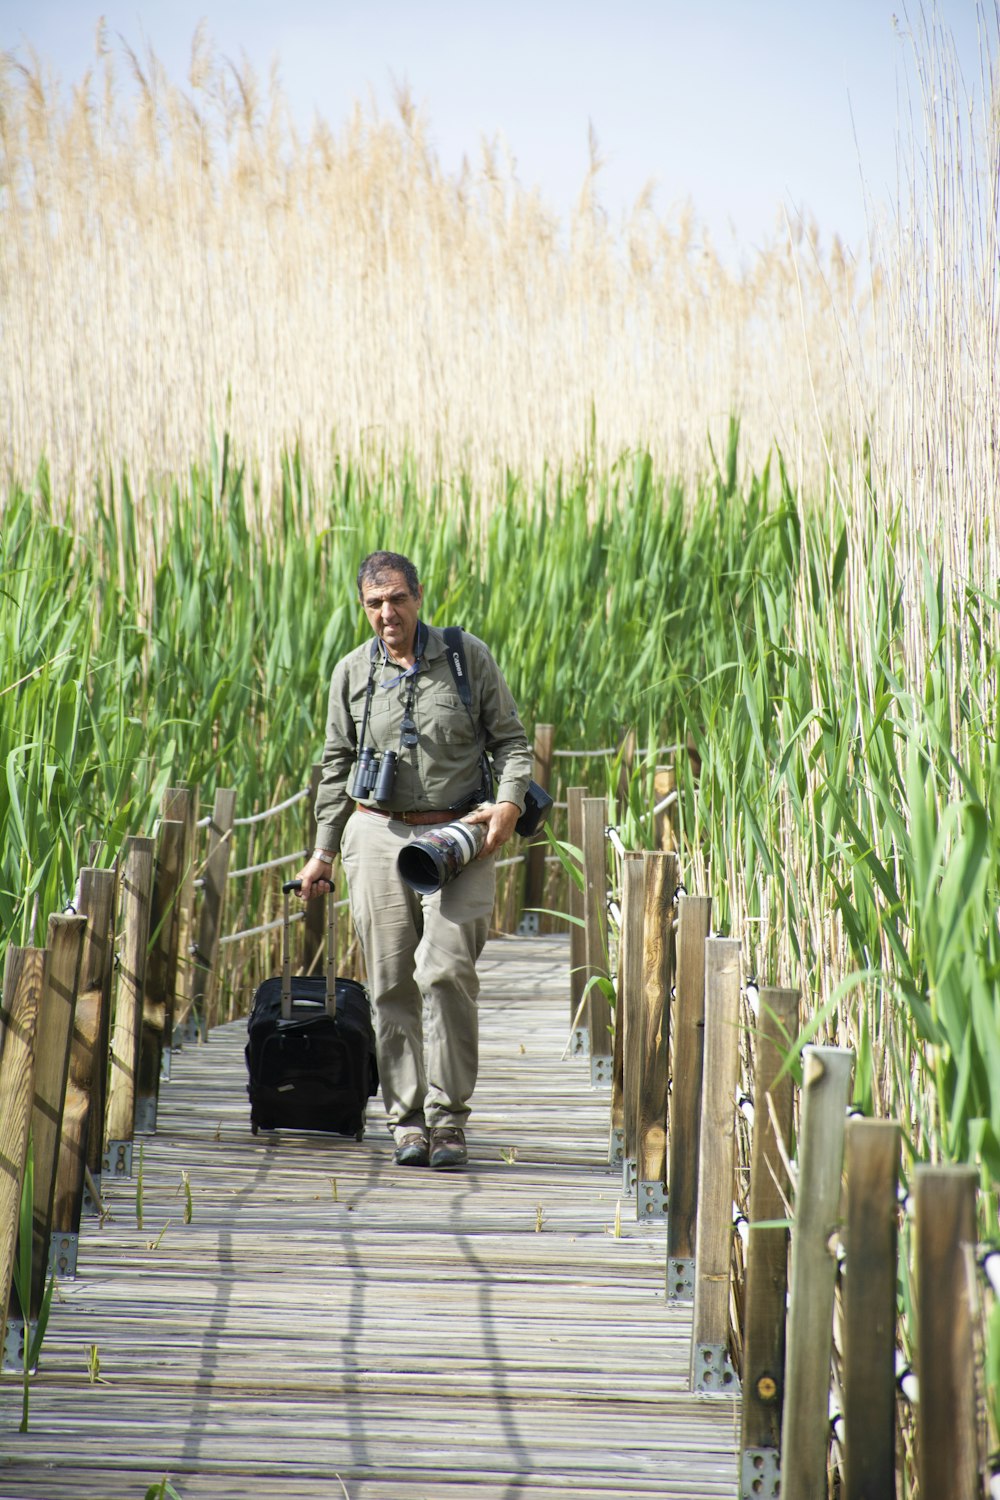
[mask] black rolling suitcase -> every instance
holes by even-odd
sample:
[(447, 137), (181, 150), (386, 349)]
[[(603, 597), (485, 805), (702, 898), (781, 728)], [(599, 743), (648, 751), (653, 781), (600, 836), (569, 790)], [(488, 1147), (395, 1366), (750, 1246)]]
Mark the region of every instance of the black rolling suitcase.
[(366, 989), (355, 981), (335, 976), (335, 906), (332, 892), (329, 898), (326, 976), (292, 976), (289, 952), (289, 892), (298, 888), (298, 881), (284, 884), (283, 974), (264, 980), (255, 993), (248, 1024), (246, 1054), (252, 1133), (284, 1127), (364, 1137), (367, 1099), (377, 1091), (378, 1081), (370, 1007)]

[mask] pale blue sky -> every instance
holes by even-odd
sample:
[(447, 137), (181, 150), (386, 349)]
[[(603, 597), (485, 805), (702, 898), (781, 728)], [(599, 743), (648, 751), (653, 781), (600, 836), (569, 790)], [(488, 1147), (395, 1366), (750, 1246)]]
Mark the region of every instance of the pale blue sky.
[[(732, 226), (747, 249), (772, 232), (783, 206), (814, 215), (826, 241), (835, 230), (857, 250), (865, 235), (864, 187), (877, 198), (895, 195), (897, 114), (905, 98), (906, 14), (887, 0), (641, 0), (508, 0), (504, 6), (467, 0), (283, 0), (131, 0), (90, 7), (77, 0), (0, 0), (0, 46), (23, 56), (29, 43), (51, 63), (65, 84), (78, 79), (93, 56), (93, 35), (99, 14), (139, 52), (148, 42), (178, 82), (186, 75), (191, 38), (202, 16), (219, 51), (238, 60), (244, 53), (264, 76), (276, 56), (288, 101), (303, 125), (318, 111), (336, 129), (355, 99), (374, 95), (383, 110), (392, 112), (393, 79), (406, 80), (427, 121), (442, 165), (456, 170), (465, 154), (476, 162), (482, 136), (503, 135), (525, 185), (537, 185), (554, 209), (565, 214), (583, 182), (588, 156), (588, 122), (592, 122), (605, 159), (598, 194), (616, 222), (650, 178), (657, 184), (654, 202), (663, 214), (687, 198), (724, 249)], [(937, 11), (954, 35), (969, 86), (979, 81), (976, 0), (943, 0)]]

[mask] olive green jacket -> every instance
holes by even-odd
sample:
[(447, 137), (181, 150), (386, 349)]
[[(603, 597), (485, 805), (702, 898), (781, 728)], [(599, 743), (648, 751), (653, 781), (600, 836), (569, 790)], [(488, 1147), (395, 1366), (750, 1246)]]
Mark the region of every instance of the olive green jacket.
[[(480, 757), (483, 747), (490, 753), (497, 782), (496, 800), (516, 803), (521, 809), (533, 768), (533, 757), (511, 693), (487, 646), (475, 636), (463, 633), (471, 696), (471, 716), (459, 696), (447, 657), (443, 631), (431, 625), (415, 684), (412, 715), (419, 740), (413, 748), (400, 747), (400, 732), (408, 684), (397, 682), (401, 670), (379, 653), (364, 744), (377, 752), (396, 751), (398, 756), (394, 793), (386, 802), (376, 803), (372, 795), (360, 800), (388, 811), (441, 810), (459, 806), (465, 812), (481, 781)], [(316, 804), (316, 845), (335, 854), (339, 851), (342, 832), (355, 803), (352, 793), (371, 665), (371, 641), (367, 641), (337, 662), (331, 679), (321, 781)]]

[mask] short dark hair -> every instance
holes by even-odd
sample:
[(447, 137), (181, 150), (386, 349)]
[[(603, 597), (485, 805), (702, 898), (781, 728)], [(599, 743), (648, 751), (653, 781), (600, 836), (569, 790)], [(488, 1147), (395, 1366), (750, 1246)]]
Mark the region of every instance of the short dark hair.
[(415, 597), (420, 589), (420, 585), (417, 570), (412, 561), (404, 555), (390, 551), (378, 550), (365, 557), (358, 570), (357, 579), (358, 594), (361, 598), (365, 581), (370, 581), (377, 584), (381, 576), (389, 572), (402, 572), (411, 595)]

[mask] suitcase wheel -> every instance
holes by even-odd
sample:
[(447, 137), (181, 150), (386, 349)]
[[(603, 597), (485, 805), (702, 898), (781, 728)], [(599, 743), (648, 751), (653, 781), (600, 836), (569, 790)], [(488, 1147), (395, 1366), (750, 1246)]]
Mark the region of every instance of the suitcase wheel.
[(363, 1123), (355, 1130), (355, 1139), (359, 1142), (363, 1141), (365, 1133), (365, 1127)]
[(251, 1120), (251, 1131), (252, 1135), (256, 1136), (259, 1132), (259, 1127), (256, 1121)]

